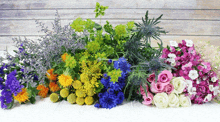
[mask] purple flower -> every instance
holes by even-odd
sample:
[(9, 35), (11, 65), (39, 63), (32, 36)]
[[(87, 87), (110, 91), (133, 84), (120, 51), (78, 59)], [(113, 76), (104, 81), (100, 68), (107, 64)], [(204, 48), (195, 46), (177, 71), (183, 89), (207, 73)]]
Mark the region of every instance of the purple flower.
[(119, 60), (114, 62), (114, 67), (115, 69), (119, 69), (120, 67), (120, 70), (127, 73), (128, 72), (130, 72), (130, 68), (131, 66), (126, 60), (124, 57), (120, 57), (122, 58), (119, 58)]
[(116, 99), (117, 103), (117, 104), (121, 104), (123, 102), (124, 98), (124, 93), (123, 92), (119, 92), (117, 95), (117, 101)]
[(105, 108), (108, 109), (106, 108), (110, 109), (114, 107), (116, 107), (117, 103), (117, 96), (116, 98), (115, 94), (110, 94), (107, 92), (103, 93), (103, 94), (101, 98), (99, 98), (99, 102), (101, 106), (101, 108)]
[(3, 91), (2, 89), (0, 100), (1, 104), (1, 108), (2, 108), (6, 109), (7, 108), (7, 104), (11, 103), (13, 98), (12, 97), (12, 93), (9, 91), (5, 89)]
[(112, 59), (109, 59), (108, 62), (108, 64), (111, 64), (112, 63)]

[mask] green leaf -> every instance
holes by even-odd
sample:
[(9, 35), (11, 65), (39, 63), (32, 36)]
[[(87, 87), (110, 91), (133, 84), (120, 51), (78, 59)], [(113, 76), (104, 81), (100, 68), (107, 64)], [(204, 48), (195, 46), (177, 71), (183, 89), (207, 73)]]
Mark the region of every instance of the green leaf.
[(35, 97), (32, 97), (29, 99), (31, 104), (35, 104), (36, 100)]

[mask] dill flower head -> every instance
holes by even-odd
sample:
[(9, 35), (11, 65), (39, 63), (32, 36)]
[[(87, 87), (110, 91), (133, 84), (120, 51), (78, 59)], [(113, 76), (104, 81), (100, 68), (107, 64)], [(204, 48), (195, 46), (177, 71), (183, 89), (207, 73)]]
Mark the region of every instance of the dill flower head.
[(75, 92), (77, 97), (85, 97), (86, 95), (85, 90), (81, 89), (77, 89), (79, 90), (75, 90), (77, 91)]
[(64, 87), (70, 86), (72, 84), (73, 78), (72, 80), (71, 76), (62, 74), (62, 75), (58, 77), (58, 80), (60, 84)]
[(68, 97), (69, 93), (69, 90), (67, 89), (62, 89), (60, 92), (61, 97), (65, 98)]
[(78, 105), (83, 105), (85, 101), (86, 100), (82, 97), (77, 97), (76, 102)]
[(88, 97), (85, 98), (85, 104), (88, 105), (92, 105), (94, 101), (93, 97), (88, 96)]
[(88, 89), (86, 93), (87, 93), (88, 96), (93, 96), (95, 94), (94, 89), (90, 88), (92, 89)]
[(60, 90), (60, 87), (58, 86), (59, 85), (54, 82), (50, 82), (49, 85), (50, 91), (55, 92)]
[(45, 87), (45, 86), (41, 84), (37, 86), (37, 90), (39, 90), (38, 95), (44, 98), (47, 97), (47, 96), (49, 90), (49, 88)]
[(59, 98), (58, 94), (54, 93), (53, 92), (50, 96), (50, 100), (55, 103), (56, 102), (57, 102)]
[(14, 95), (14, 99), (18, 101), (20, 103), (24, 102), (28, 100), (28, 93), (26, 88), (22, 88), (22, 91), (15, 96)]
[(82, 83), (78, 80), (75, 80), (72, 85), (74, 88), (75, 89), (80, 89), (82, 87)]
[(122, 71), (119, 69), (117, 70), (115, 69), (113, 70), (109, 72), (108, 71), (108, 76), (112, 77), (111, 78), (111, 82), (116, 83), (114, 82), (118, 82), (118, 78), (122, 76), (121, 75)]
[(77, 66), (77, 62), (74, 57), (74, 56), (67, 55), (66, 57), (66, 61), (65, 59), (66, 63), (65, 67), (75, 68), (76, 64)]
[(46, 74), (48, 79), (51, 80), (56, 80), (57, 78), (57, 74), (53, 74), (54, 69), (50, 69), (46, 71), (48, 72)]
[(65, 61), (67, 57), (68, 55), (69, 57), (68, 53), (64, 53), (61, 57), (63, 62), (65, 62)]
[(72, 104), (75, 103), (76, 103), (76, 95), (72, 93), (67, 97), (67, 101)]

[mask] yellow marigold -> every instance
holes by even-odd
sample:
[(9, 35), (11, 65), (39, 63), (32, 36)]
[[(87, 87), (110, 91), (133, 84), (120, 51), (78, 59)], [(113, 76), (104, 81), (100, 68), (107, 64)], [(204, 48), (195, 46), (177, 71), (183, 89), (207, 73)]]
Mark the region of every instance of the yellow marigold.
[(14, 99), (18, 101), (20, 103), (24, 102), (28, 100), (28, 93), (26, 88), (22, 88), (22, 91), (21, 92), (16, 95), (18, 96), (14, 96)]
[(93, 97), (88, 96), (88, 97), (85, 98), (85, 104), (88, 105), (92, 105), (94, 101)]
[(82, 97), (77, 97), (76, 102), (78, 105), (83, 105), (85, 101), (86, 100)]
[(70, 86), (72, 84), (73, 78), (72, 80), (71, 76), (62, 74), (62, 75), (58, 77), (59, 83), (64, 87)]
[(82, 87), (82, 83), (78, 80), (75, 80), (72, 85), (75, 89), (80, 89)]
[(59, 85), (54, 82), (50, 82), (49, 85), (50, 91), (55, 92), (60, 90), (60, 87), (58, 86)]
[(37, 88), (38, 91), (39, 89), (38, 95), (44, 98), (48, 96), (47, 95), (49, 90), (49, 88), (48, 88), (43, 85), (38, 85)]
[(79, 90), (75, 90), (77, 91), (75, 92), (77, 97), (85, 97), (86, 95), (85, 90), (81, 89), (77, 89)]
[(48, 72), (46, 74), (48, 79), (52, 80), (56, 80), (57, 78), (57, 74), (53, 74), (54, 69), (50, 69), (46, 71)]
[(69, 57), (68, 53), (64, 53), (61, 57), (64, 63), (67, 57), (68, 55)]

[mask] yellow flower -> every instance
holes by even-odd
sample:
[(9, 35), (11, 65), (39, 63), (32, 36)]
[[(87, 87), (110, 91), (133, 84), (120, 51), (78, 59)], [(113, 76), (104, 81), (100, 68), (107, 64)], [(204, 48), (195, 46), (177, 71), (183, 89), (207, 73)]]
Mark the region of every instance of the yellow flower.
[(83, 105), (85, 101), (86, 100), (82, 97), (77, 97), (76, 102), (78, 105)]
[(94, 101), (93, 97), (88, 96), (88, 97), (85, 98), (85, 101), (86, 105), (92, 105)]
[(100, 47), (101, 48), (99, 43), (96, 41), (91, 41), (93, 42), (88, 42), (86, 46), (87, 50), (90, 52), (94, 53), (98, 51), (99, 49), (100, 51)]
[(61, 97), (65, 98), (68, 97), (69, 93), (69, 90), (67, 89), (62, 89), (60, 92)]
[(102, 54), (98, 52), (99, 53), (95, 54), (95, 59), (99, 59), (98, 58), (102, 59), (106, 59), (107, 58), (105, 52), (102, 53)]
[(57, 78), (57, 74), (53, 74), (54, 69), (50, 69), (46, 71), (48, 72), (46, 74), (48, 79), (51, 80), (56, 80)]
[(72, 84), (73, 78), (72, 80), (71, 76), (62, 74), (62, 75), (58, 77), (59, 83), (64, 87), (70, 86)]
[(85, 97), (86, 95), (85, 90), (81, 89), (77, 89), (79, 90), (75, 90), (77, 91), (75, 92), (77, 97)]
[(67, 97), (67, 101), (72, 104), (75, 103), (76, 103), (76, 95), (72, 93)]
[(44, 98), (48, 96), (47, 95), (49, 90), (49, 88), (48, 88), (43, 85), (38, 85), (37, 88), (38, 91), (39, 89), (38, 95)]
[(22, 91), (21, 92), (16, 95), (18, 96), (13, 96), (15, 100), (16, 100), (20, 103), (24, 102), (28, 100), (28, 93), (26, 88), (22, 88)]
[(75, 68), (76, 64), (77, 66), (77, 62), (74, 57), (75, 56), (71, 56), (69, 55), (67, 56), (65, 62), (66, 60), (66, 64), (65, 67)]
[(87, 82), (85, 83), (84, 84), (84, 89), (90, 89), (94, 86), (88, 82)]
[(89, 81), (89, 77), (86, 73), (82, 73), (80, 76), (81, 82), (84, 83)]
[(82, 87), (82, 83), (78, 80), (75, 80), (72, 85), (75, 89), (80, 89)]
[(89, 96), (93, 96), (95, 92), (94, 91), (92, 88), (87, 90), (87, 95)]
[(50, 100), (55, 103), (56, 102), (57, 102), (59, 98), (58, 94), (54, 93), (53, 92), (50, 96)]
[(61, 57), (63, 62), (65, 62), (65, 61), (67, 57), (68, 55), (69, 57), (68, 53), (64, 53)]

